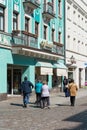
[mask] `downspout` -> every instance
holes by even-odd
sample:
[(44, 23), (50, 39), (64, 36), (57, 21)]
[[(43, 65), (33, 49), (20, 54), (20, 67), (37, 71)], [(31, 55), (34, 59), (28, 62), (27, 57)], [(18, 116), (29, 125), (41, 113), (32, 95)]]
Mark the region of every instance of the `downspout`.
[(66, 4), (65, 0), (64, 1), (64, 63), (66, 66)]

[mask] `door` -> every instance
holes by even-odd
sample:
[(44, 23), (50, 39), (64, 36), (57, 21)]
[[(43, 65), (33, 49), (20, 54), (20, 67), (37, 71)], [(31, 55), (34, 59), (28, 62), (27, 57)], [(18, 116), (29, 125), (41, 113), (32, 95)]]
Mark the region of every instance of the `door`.
[(7, 94), (11, 94), (12, 92), (12, 71), (13, 70), (9, 69), (7, 71)]
[(81, 88), (81, 73), (82, 69), (80, 68), (79, 68), (79, 88)]
[(20, 69), (16, 69), (10, 68), (12, 69), (8, 69), (7, 72), (7, 94), (13, 94), (11, 95), (15, 94), (14, 95), (20, 94), (21, 80), (22, 70)]
[(13, 69), (13, 94), (20, 94), (21, 81), (21, 69)]

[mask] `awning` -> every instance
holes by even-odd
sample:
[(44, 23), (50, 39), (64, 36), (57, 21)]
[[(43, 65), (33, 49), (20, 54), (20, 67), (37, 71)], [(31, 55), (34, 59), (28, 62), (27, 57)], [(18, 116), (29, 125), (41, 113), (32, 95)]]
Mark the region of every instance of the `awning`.
[(37, 62), (35, 66), (40, 67), (42, 67), (53, 68), (53, 65), (51, 63), (45, 62)]
[(67, 76), (67, 67), (62, 63), (56, 63), (55, 65), (54, 63), (54, 68), (58, 69), (57, 70), (57, 76)]
[(45, 62), (37, 62), (35, 66), (38, 67), (40, 67), (40, 74), (43, 75), (53, 75), (53, 65), (51, 63)]
[(55, 63), (54, 65), (54, 69), (55, 68), (67, 69), (67, 67), (62, 63)]

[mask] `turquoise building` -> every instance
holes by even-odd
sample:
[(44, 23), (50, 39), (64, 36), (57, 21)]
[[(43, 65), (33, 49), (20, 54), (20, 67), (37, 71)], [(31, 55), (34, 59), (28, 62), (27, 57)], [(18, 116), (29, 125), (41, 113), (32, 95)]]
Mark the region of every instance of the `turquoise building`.
[(50, 89), (56, 87), (60, 88), (62, 85), (62, 77), (66, 75), (67, 75), (66, 67), (64, 64), (64, 10), (64, 0), (0, 0), (0, 100), (6, 99), (8, 95), (16, 95), (20, 94), (20, 86), (22, 79), (23, 81), (24, 76), (28, 76), (29, 80), (33, 82), (33, 85), (39, 79), (47, 81), (50, 88)]

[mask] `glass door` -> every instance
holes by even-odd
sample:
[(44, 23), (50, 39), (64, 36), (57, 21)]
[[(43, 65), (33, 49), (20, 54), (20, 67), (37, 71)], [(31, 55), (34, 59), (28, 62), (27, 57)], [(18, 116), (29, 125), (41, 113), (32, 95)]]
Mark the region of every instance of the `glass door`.
[(13, 94), (20, 94), (21, 81), (21, 69), (13, 69)]
[(21, 80), (22, 69), (16, 69), (12, 67), (13, 68), (8, 69), (7, 72), (7, 94), (13, 94), (11, 95), (15, 94), (14, 95), (20, 94)]

